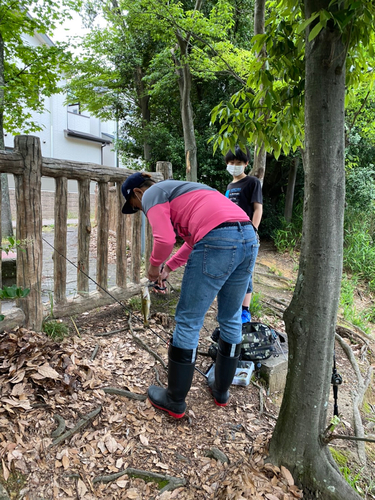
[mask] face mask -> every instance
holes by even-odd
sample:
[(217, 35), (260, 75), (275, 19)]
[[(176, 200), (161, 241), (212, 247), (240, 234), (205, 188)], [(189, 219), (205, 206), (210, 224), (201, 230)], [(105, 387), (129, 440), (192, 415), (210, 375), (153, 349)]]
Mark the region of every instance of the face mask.
[(245, 165), (240, 165), (228, 164), (227, 166), (227, 170), (230, 174), (234, 176), (238, 176), (244, 173)]
[[(140, 198), (139, 198), (135, 192), (132, 194), (134, 194), (138, 201), (142, 204), (142, 202)], [(142, 210), (143, 212), (143, 208), (134, 207), (133, 209), (136, 211)]]

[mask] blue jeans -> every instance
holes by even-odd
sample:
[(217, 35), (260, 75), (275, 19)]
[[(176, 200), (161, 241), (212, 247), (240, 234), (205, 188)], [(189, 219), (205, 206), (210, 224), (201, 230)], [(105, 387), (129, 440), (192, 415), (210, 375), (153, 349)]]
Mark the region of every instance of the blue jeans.
[(199, 334), (203, 324), (205, 315), (217, 295), (218, 309), (217, 319), (220, 326), (220, 337), (225, 341), (232, 344), (239, 344), (242, 340), (241, 306), (248, 287), (250, 275), (254, 266), (259, 246), (254, 229), (251, 225), (241, 226), (235, 226), (213, 229), (195, 245), (186, 265), (182, 283), (181, 293), (175, 316), (176, 326), (173, 335), (173, 346), (185, 349), (194, 349), (198, 346)]
[(254, 263), (250, 273), (250, 278), (248, 284), (247, 290), (246, 294), (254, 292), (253, 291), (253, 274), (255, 266), (255, 262), (259, 249), (259, 239), (257, 235), (258, 245), (255, 255)]

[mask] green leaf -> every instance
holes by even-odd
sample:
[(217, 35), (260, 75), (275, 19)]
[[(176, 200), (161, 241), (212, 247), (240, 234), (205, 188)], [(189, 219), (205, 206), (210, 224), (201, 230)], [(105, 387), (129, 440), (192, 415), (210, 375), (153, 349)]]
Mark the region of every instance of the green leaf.
[(309, 34), (308, 39), (309, 42), (311, 42), (320, 32), (323, 28), (323, 26), (321, 22), (318, 22), (314, 27)]
[(318, 12), (316, 12), (308, 19), (298, 26), (297, 30), (296, 30), (298, 34), (302, 33), (306, 28), (308, 26), (321, 14)]

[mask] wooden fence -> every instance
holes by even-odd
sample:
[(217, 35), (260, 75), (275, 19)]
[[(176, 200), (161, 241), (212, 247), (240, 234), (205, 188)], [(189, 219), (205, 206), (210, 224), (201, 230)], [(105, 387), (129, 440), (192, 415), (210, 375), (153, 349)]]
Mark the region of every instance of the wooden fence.
[[(17, 252), (17, 286), (31, 289), (27, 298), (18, 299), (17, 305), (24, 318), (23, 323), (26, 328), (40, 331), (45, 314), (53, 307), (53, 314), (55, 318), (79, 313), (113, 303), (113, 299), (101, 289), (107, 289), (108, 272), (109, 204), (109, 187), (114, 184), (116, 188), (117, 217), (116, 230), (116, 285), (108, 290), (117, 300), (126, 300), (140, 291), (141, 271), (141, 212), (130, 217), (121, 215), (121, 208), (124, 201), (121, 192), (122, 182), (135, 171), (119, 168), (113, 168), (95, 164), (47, 158), (42, 158), (39, 138), (31, 136), (15, 136), (14, 152), (0, 151), (0, 172), (14, 175), (15, 181), (16, 213), (16, 238), (21, 241), (23, 250)], [(54, 277), (53, 304), (42, 305), (43, 241), (42, 237), (41, 176), (55, 178), (54, 243)], [(85, 274), (77, 269), (77, 297), (68, 299), (66, 294), (67, 274), (67, 227), (67, 186), (69, 178), (77, 181), (79, 197), (77, 265)], [(91, 227), (90, 212), (90, 184), (93, 180), (98, 186), (96, 282), (100, 285), (95, 292), (89, 292), (89, 262), (89, 248)], [(145, 257), (147, 263), (151, 251), (152, 239), (149, 224), (146, 222)], [(126, 233), (131, 230), (131, 263), (129, 273), (127, 267)], [(152, 177), (157, 181), (164, 180), (163, 172), (153, 172)], [(165, 168), (164, 162), (160, 162), (160, 169)]]

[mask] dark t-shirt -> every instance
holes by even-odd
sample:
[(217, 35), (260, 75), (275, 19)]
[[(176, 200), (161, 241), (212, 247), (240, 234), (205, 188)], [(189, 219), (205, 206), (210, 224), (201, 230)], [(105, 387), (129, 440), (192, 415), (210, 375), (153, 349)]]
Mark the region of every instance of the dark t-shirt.
[(259, 179), (253, 176), (247, 176), (236, 182), (232, 182), (227, 186), (227, 190), (225, 196), (238, 205), (245, 211), (252, 221), (254, 210), (254, 203), (258, 203), (263, 204), (262, 187)]

